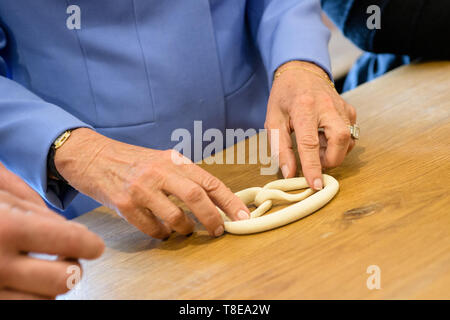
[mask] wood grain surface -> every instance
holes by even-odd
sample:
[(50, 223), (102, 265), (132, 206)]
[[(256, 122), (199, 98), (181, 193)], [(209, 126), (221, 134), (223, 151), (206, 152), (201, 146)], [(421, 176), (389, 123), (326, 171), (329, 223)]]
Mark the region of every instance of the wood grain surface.
[[(436, 62), (403, 67), (345, 94), (344, 98), (356, 107), (361, 128), (361, 138), (341, 167), (326, 172), (340, 181), (340, 191), (330, 203), (316, 213), (284, 227), (260, 234), (241, 236), (227, 234), (217, 239), (211, 239), (200, 225), (191, 237), (174, 234), (166, 241), (154, 240), (141, 233), (105, 208), (100, 208), (76, 219), (103, 237), (107, 246), (104, 256), (95, 261), (83, 261), (85, 276), (79, 287), (61, 298), (104, 299), (382, 299), (450, 298), (450, 62)], [(253, 186), (260, 186), (281, 176), (262, 176), (259, 165), (203, 165), (204, 168), (221, 179), (234, 191)], [(381, 289), (369, 290), (366, 284), (369, 275), (366, 271), (373, 264), (381, 269)]]

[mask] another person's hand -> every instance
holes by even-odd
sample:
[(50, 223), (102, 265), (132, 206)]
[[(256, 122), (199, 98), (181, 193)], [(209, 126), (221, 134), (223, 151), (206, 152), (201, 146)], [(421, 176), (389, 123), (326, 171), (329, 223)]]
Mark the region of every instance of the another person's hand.
[[(303, 173), (309, 184), (313, 189), (318, 190), (323, 189), (322, 168), (330, 168), (338, 166), (342, 163), (346, 155), (355, 146), (350, 134), (349, 125), (355, 124), (356, 118), (356, 113), (354, 108), (343, 100), (327, 80), (328, 76), (321, 68), (311, 63), (298, 61), (294, 61), (285, 64), (278, 69), (279, 77), (274, 80), (269, 100), (265, 126), (267, 130), (279, 129), (279, 165), (285, 178), (293, 177), (296, 172), (296, 162), (291, 139), (291, 132), (295, 131), (297, 145)], [(318, 128), (323, 128), (324, 132), (318, 132)]]
[[(7, 192), (0, 190), (0, 299), (48, 299), (67, 292), (69, 288), (67, 281), (71, 273), (68, 268), (75, 265), (82, 269), (77, 259), (81, 258), (92, 259), (99, 257), (104, 249), (103, 241), (80, 224), (66, 221), (63, 217), (49, 210), (43, 205), (21, 199)], [(33, 257), (27, 253), (40, 253), (54, 255), (59, 255), (60, 259), (55, 261), (44, 260)], [(23, 188), (19, 194), (30, 194), (34, 191)]]
[(2, 163), (0, 163), (0, 190), (7, 192), (17, 197), (34, 203), (46, 207), (44, 202), (37, 192), (36, 192), (27, 184), (20, 178), (12, 172), (6, 169)]
[(184, 235), (192, 233), (195, 225), (193, 220), (167, 197), (172, 195), (183, 201), (205, 227), (211, 236), (221, 236), (224, 231), (223, 220), (216, 207), (220, 208), (233, 220), (249, 219), (249, 211), (243, 202), (238, 198), (219, 180), (175, 151), (171, 150), (162, 151), (144, 148), (119, 142), (105, 137), (89, 129), (81, 128), (73, 131), (71, 136), (67, 141), (55, 154), (55, 164), (58, 171), (74, 188), (118, 212), (123, 218), (143, 232), (155, 238), (164, 239), (170, 236), (172, 229)]

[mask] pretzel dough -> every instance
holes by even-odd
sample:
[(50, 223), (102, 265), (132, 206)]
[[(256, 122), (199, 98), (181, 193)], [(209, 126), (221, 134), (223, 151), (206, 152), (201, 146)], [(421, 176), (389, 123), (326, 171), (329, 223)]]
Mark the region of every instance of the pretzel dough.
[[(236, 221), (232, 221), (219, 209), (224, 221), (225, 230), (230, 233), (237, 234), (248, 234), (266, 231), (272, 229), (288, 224), (304, 217), (314, 212), (322, 207), (330, 201), (336, 194), (339, 188), (339, 184), (336, 179), (328, 175), (323, 174), (324, 188), (316, 193), (310, 188), (298, 194), (289, 194), (284, 191), (296, 190), (309, 187), (304, 177), (278, 180), (268, 183), (262, 188), (256, 187), (245, 189), (235, 194), (247, 205), (253, 204), (258, 207), (251, 214), (251, 218), (247, 220)], [(263, 216), (272, 206), (274, 200), (286, 202), (296, 202), (296, 203), (269, 215)]]

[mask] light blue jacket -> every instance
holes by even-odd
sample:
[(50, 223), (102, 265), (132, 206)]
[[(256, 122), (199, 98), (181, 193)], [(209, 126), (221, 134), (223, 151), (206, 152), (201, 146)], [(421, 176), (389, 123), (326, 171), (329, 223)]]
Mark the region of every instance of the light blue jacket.
[[(267, 101), (273, 73), (281, 64), (291, 60), (304, 60), (314, 62), (329, 72), (328, 41), (330, 31), (321, 23), (320, 0), (66, 0), (0, 0), (0, 161), (21, 176), (54, 207), (64, 210), (67, 217), (73, 217), (93, 208), (97, 204), (72, 190), (63, 193), (48, 186), (46, 158), (52, 142), (65, 130), (78, 127), (90, 127), (111, 138), (151, 148), (164, 149), (173, 147), (171, 132), (178, 127), (193, 130), (193, 120), (202, 120), (204, 130), (208, 128), (263, 128)], [(66, 12), (69, 5), (76, 5), (81, 9), (80, 29), (69, 29), (66, 23), (72, 12)]]

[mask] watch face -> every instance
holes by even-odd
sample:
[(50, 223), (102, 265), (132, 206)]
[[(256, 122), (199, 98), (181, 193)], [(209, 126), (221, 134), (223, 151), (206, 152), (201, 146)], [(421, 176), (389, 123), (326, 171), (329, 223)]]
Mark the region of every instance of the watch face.
[(70, 136), (71, 135), (71, 131), (66, 131), (55, 140), (54, 145), (55, 149), (57, 149), (61, 147), (67, 140)]

